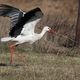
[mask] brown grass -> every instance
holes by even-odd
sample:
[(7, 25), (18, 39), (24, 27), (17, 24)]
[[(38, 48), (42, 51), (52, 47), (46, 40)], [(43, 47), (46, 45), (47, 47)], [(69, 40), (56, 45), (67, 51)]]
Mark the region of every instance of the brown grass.
[[(21, 54), (26, 56), (24, 57), (26, 57), (24, 62), (22, 61), (18, 58), (16, 57), (18, 56), (15, 52), (14, 59), (14, 64), (12, 65), (8, 65), (9, 64), (9, 55), (7, 52), (6, 56), (2, 54), (0, 54), (0, 60), (1, 62), (3, 56), (4, 58), (4, 63), (7, 64), (7, 66), (0, 66), (0, 80), (79, 80), (80, 78), (80, 74), (79, 76), (80, 70), (80, 56), (76, 57), (62, 56), (57, 56), (53, 54), (45, 54), (39, 53), (29, 52), (27, 53), (23, 53)], [(18, 54), (20, 54), (19, 52)]]

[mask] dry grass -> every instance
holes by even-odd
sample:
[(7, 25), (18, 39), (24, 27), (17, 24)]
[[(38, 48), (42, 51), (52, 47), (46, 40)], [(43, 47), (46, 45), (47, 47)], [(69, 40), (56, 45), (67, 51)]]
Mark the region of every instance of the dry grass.
[[(40, 54), (33, 52), (30, 52), (26, 53), (22, 53), (22, 55), (25, 55), (25, 60), (23, 63), (22, 61), (17, 59), (17, 56), (15, 52), (14, 59), (14, 63), (13, 65), (1, 66), (0, 67), (0, 80), (79, 80), (80, 78), (80, 56), (76, 57), (62, 56), (57, 56), (53, 54), (46, 54), (38, 53)], [(0, 55), (0, 60), (1, 62), (3, 56), (5, 60), (5, 64), (9, 64), (9, 55), (7, 52), (6, 56), (2, 54), (4, 54), (5, 53), (1, 54)], [(20, 54), (19, 51), (18, 53)]]
[[(33, 49), (39, 52), (50, 52), (50, 53), (54, 52), (55, 49), (60, 47), (64, 47), (69, 48), (74, 47), (75, 41), (75, 27), (76, 23), (75, 20), (73, 24), (69, 23), (68, 18), (65, 16), (63, 16), (60, 14), (61, 15), (55, 14), (53, 15), (54, 19), (51, 19), (51, 16), (49, 15), (48, 14), (46, 20), (45, 18), (46, 22), (43, 23), (47, 23), (47, 25), (51, 27), (54, 31), (54, 34), (49, 35), (51, 34), (45, 34), (43, 38), (35, 43), (33, 45)], [(52, 23), (50, 25), (50, 22), (54, 22)]]

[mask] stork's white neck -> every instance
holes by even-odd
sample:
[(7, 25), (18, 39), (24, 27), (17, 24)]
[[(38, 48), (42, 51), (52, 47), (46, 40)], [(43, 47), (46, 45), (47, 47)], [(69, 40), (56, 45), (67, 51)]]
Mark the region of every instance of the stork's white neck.
[(44, 30), (44, 27), (41, 33), (40, 34), (42, 38), (43, 36), (43, 35), (48, 31)]

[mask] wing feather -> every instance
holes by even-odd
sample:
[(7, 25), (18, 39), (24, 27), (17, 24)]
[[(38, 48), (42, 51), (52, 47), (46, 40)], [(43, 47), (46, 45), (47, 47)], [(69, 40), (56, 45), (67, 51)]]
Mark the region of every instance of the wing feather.
[(29, 35), (33, 35), (34, 33), (36, 24), (42, 19), (38, 19), (36, 20), (31, 22), (24, 25), (22, 31), (21, 30), (21, 35), (25, 35), (25, 36)]
[(20, 10), (19, 9), (8, 5), (2, 4), (0, 4), (0, 16), (9, 17), (10, 17), (11, 21), (11, 26), (9, 34), (11, 37), (16, 37), (20, 34), (27, 35), (34, 34), (34, 30), (36, 25), (40, 18), (41, 19), (43, 15), (43, 14), (40, 8), (36, 8), (31, 10), (28, 12), (24, 12)]
[(0, 4), (0, 16), (9, 17), (10, 17), (11, 21), (11, 28), (15, 26), (18, 22), (21, 17), (23, 16), (23, 12), (22, 12), (17, 8), (7, 5), (3, 4)]

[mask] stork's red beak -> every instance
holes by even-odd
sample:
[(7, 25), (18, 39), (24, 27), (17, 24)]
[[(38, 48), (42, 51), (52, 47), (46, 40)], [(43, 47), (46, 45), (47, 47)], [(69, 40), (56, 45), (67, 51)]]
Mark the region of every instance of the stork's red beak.
[(48, 32), (52, 34), (54, 33), (54, 29), (53, 31), (50, 27), (50, 30)]

